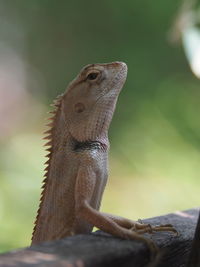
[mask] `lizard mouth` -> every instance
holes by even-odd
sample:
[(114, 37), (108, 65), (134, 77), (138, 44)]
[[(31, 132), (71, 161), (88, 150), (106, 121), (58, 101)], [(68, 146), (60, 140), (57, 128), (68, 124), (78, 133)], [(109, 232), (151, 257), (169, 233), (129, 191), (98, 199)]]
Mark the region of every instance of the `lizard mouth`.
[(118, 64), (120, 67), (120, 69), (111, 80), (109, 83), (101, 93), (97, 99), (96, 102), (96, 104), (99, 100), (100, 99), (111, 91), (113, 87), (115, 87), (115, 91), (114, 89), (113, 93), (118, 94), (122, 88), (126, 80), (127, 74), (127, 65), (123, 62), (114, 62), (109, 64)]

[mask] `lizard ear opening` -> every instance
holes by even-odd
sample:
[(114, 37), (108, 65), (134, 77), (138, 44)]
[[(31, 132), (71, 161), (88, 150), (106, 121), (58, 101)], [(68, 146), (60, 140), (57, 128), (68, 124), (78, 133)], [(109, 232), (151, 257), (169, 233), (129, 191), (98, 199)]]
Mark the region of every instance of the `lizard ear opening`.
[(80, 113), (84, 111), (85, 109), (85, 105), (82, 103), (79, 102), (75, 104), (74, 107), (75, 112)]

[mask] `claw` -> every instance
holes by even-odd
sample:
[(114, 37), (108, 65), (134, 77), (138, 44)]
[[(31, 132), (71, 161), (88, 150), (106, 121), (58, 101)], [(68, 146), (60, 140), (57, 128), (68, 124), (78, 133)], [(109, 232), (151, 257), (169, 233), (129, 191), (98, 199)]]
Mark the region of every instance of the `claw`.
[(144, 224), (142, 220), (140, 219), (138, 219), (138, 221), (140, 224)]
[(145, 224), (140, 220), (138, 220), (138, 223), (135, 223), (130, 230), (135, 232), (139, 234), (143, 234), (146, 233), (151, 234), (155, 232), (160, 232), (160, 231), (164, 232), (164, 231), (168, 232), (172, 232), (177, 236), (179, 235), (178, 231), (174, 228), (172, 224), (164, 224), (152, 226), (151, 224)]
[(161, 225), (159, 226), (168, 227), (172, 229), (169, 231), (175, 232), (173, 233), (177, 236), (179, 236), (179, 232), (174, 228), (172, 224), (164, 224), (166, 225)]
[(152, 228), (151, 224), (145, 224), (142, 222), (141, 224), (140, 222), (138, 223), (133, 224), (133, 226), (129, 229), (132, 231), (136, 231), (134, 232), (140, 233), (141, 230), (145, 231), (147, 233), (152, 233), (153, 228)]
[(179, 235), (178, 231), (172, 226), (174, 225), (168, 224), (160, 224), (162, 225), (157, 225), (153, 227), (153, 231), (157, 232), (159, 231), (163, 231), (172, 232), (177, 236)]

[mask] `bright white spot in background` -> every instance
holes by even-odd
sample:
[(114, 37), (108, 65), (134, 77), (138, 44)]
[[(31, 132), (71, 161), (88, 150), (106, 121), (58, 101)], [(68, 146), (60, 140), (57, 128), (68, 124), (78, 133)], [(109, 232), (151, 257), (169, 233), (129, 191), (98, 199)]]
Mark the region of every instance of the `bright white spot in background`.
[(191, 69), (195, 75), (199, 78), (200, 78), (200, 30), (196, 27), (189, 27), (185, 29), (184, 29), (182, 37), (183, 39), (183, 44), (186, 55), (187, 58), (190, 65)]

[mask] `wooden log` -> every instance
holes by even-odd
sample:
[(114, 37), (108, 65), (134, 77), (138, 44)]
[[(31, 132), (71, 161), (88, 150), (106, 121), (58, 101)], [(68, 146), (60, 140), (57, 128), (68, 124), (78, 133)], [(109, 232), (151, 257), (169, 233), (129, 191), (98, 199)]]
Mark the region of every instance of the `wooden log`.
[(188, 262), (187, 267), (200, 267), (200, 213), (198, 219), (198, 220), (195, 232), (195, 235), (192, 243), (192, 247), (189, 258)]
[(152, 261), (151, 262), (149, 249), (142, 243), (136, 241), (120, 239), (99, 231), (86, 235), (78, 235), (57, 241), (44, 243), (39, 245), (6, 253), (0, 255), (0, 267), (9, 267), (13, 266), (18, 267), (34, 267), (39, 266), (44, 267), (48, 266), (75, 267), (109, 267), (107, 266), (124, 267), (132, 266), (141, 267), (145, 266), (154, 267), (182, 267), (186, 266), (196, 226), (199, 210), (197, 209), (192, 209), (186, 211), (173, 213), (163, 216), (143, 220), (144, 223), (151, 223), (152, 225), (167, 224), (173, 224), (179, 233), (179, 236), (175, 236), (171, 233), (162, 232), (151, 235), (149, 234), (145, 234), (148, 238), (152, 238), (160, 249), (157, 259)]

